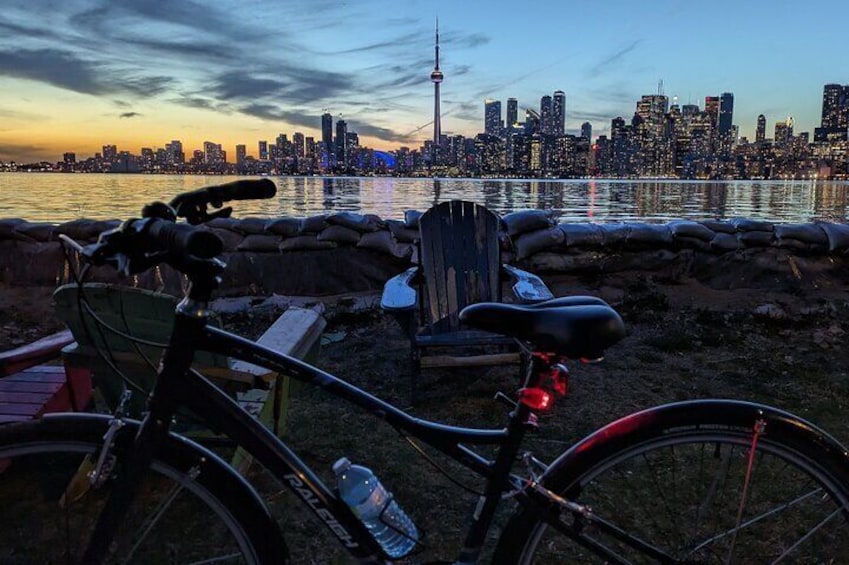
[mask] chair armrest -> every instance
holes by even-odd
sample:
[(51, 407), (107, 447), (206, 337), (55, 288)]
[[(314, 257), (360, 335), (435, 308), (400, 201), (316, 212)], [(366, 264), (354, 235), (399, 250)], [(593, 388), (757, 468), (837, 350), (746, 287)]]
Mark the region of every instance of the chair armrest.
[(385, 283), (380, 305), (383, 310), (394, 311), (410, 310), (415, 308), (417, 304), (417, 292), (412, 283), (418, 273), (419, 267), (411, 267), (402, 273), (391, 278)]
[(64, 330), (26, 345), (0, 353), (0, 376), (7, 376), (54, 358), (58, 357), (63, 347), (75, 341), (69, 330)]
[(502, 270), (513, 282), (512, 289), (516, 297), (523, 303), (533, 303), (548, 300), (554, 297), (543, 281), (538, 276), (506, 264), (502, 264)]

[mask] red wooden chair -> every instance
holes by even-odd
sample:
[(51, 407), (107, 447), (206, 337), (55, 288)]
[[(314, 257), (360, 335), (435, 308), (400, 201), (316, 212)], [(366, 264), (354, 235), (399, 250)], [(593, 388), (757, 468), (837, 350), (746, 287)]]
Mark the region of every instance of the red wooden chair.
[(66, 369), (60, 365), (44, 363), (59, 358), (62, 348), (74, 341), (70, 331), (65, 330), (26, 345), (0, 353), (0, 424), (37, 418), (49, 412), (70, 411), (80, 411), (85, 409), (91, 397), (91, 379), (89, 371), (83, 368)]

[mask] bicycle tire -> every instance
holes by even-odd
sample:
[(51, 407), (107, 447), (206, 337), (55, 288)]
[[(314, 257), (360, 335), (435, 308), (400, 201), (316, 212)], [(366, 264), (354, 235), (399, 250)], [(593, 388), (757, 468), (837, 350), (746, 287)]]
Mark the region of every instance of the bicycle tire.
[[(153, 563), (193, 563), (222, 558), (221, 563), (288, 563), (288, 552), (277, 525), (265, 505), (246, 481), (213, 453), (174, 434), (155, 458), (109, 552), (106, 562)], [(121, 473), (123, 455), (130, 448), (138, 426), (138, 422), (129, 422), (118, 432), (106, 468), (112, 468), (102, 486), (88, 490), (79, 501), (61, 505), (62, 494), (71, 499), (72, 484), (88, 483), (80, 469), (86, 455), (97, 453), (110, 422), (110, 416), (70, 415), (46, 416), (43, 420), (0, 425), (0, 509), (0, 563), (70, 563), (79, 561), (90, 531), (116, 477)]]
[[(686, 563), (761, 563), (844, 563), (849, 551), (849, 454), (837, 441), (812, 424), (783, 411), (751, 403), (718, 400), (681, 402), (643, 411), (609, 424), (569, 449), (549, 467), (539, 481), (546, 489), (589, 508), (593, 517), (600, 518), (664, 553), (652, 556), (619, 538), (589, 518), (566, 510), (566, 530), (581, 531), (581, 544), (545, 522), (541, 515), (549, 510), (526, 504), (515, 511), (501, 534), (492, 563), (501, 564), (617, 562), (644, 563)], [(605, 555), (587, 546), (593, 542), (613, 553)]]

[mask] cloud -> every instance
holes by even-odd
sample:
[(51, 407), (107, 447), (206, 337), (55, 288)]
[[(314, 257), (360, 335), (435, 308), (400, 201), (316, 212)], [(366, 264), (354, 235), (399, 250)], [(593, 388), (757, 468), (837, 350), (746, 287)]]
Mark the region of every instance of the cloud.
[(129, 71), (108, 68), (102, 65), (81, 58), (69, 52), (55, 49), (39, 49), (37, 50), (14, 50), (0, 51), (0, 76), (5, 76), (42, 82), (60, 88), (84, 94), (99, 95), (121, 93), (128, 93), (143, 96), (151, 96), (167, 91), (173, 80), (167, 77), (152, 77), (130, 76)]
[(620, 61), (628, 54), (636, 49), (642, 42), (642, 40), (635, 40), (628, 45), (620, 49), (597, 63), (590, 68), (585, 73), (587, 77), (594, 78), (599, 76), (614, 67), (616, 63)]
[(300, 110), (283, 110), (278, 106), (271, 104), (266, 104), (254, 103), (239, 108), (238, 111), (247, 115), (270, 121), (282, 121), (294, 125), (310, 128), (318, 129), (320, 126), (320, 115), (315, 112)]
[(395, 142), (406, 142), (411, 140), (410, 135), (405, 135), (384, 127), (367, 124), (351, 120), (348, 125), (348, 129), (357, 133), (362, 136), (366, 136), (376, 138), (384, 141)]
[(132, 111), (130, 112), (125, 112), (120, 114), (118, 118), (124, 119), (138, 117), (142, 116), (143, 115), (137, 112)]

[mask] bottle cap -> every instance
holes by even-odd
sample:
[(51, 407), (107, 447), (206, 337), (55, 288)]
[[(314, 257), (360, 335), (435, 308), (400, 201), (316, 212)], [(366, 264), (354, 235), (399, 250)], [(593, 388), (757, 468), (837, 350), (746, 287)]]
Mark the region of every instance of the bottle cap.
[(335, 462), (332, 467), (333, 472), (338, 475), (344, 472), (350, 468), (352, 464), (348, 458), (342, 457)]

